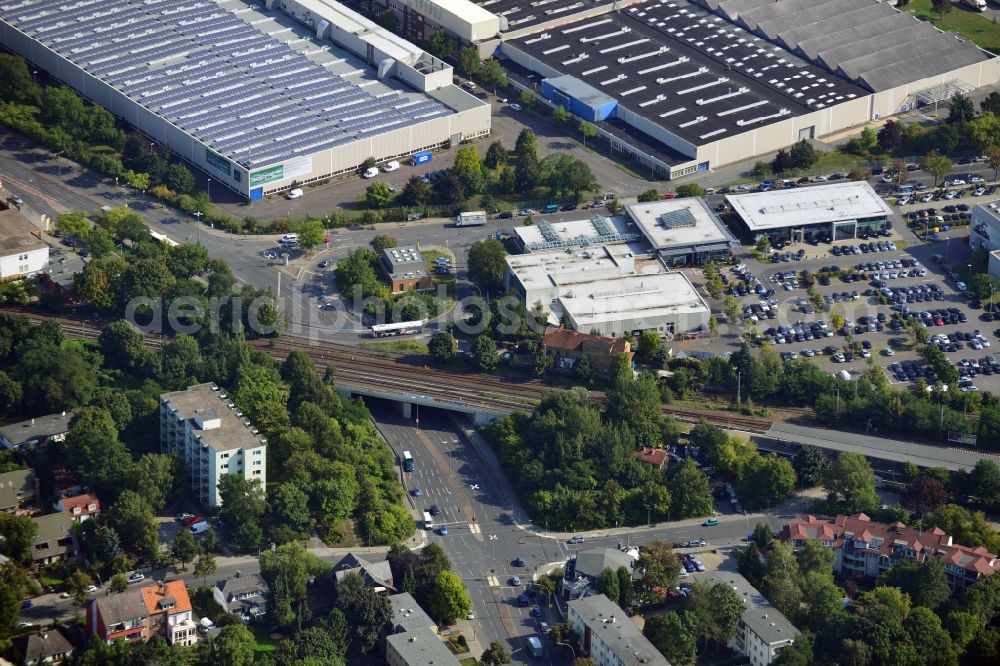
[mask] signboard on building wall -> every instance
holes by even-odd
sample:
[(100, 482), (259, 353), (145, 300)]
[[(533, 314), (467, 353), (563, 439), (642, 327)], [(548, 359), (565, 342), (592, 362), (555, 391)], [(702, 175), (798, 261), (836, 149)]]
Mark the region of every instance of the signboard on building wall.
[(284, 178), (293, 178), (310, 174), (313, 169), (312, 157), (305, 156), (286, 161), (284, 164)]
[(252, 187), (276, 181), (281, 180), (285, 177), (284, 169), (284, 165), (279, 165), (269, 168), (256, 171), (250, 173), (250, 186)]
[(226, 159), (214, 153), (210, 150), (206, 148), (205, 160), (213, 168), (227, 176), (231, 176), (231, 163)]

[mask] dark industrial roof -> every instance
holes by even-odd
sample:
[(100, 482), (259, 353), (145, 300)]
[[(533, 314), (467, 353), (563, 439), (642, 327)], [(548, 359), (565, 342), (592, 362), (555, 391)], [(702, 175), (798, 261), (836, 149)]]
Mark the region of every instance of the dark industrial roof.
[(834, 105), (866, 94), (862, 88), (802, 60), (689, 2), (664, 1), (635, 5), (624, 11), (589, 18), (512, 41), (512, 45), (564, 74), (570, 74), (616, 99), (619, 105), (655, 123), (695, 146), (757, 128), (779, 119)]

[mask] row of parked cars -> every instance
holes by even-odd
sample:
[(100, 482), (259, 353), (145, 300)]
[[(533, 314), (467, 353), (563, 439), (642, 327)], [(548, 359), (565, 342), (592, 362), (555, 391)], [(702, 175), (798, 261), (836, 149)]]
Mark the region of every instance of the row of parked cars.
[(842, 256), (864, 254), (874, 252), (895, 251), (896, 247), (893, 241), (889, 240), (884, 242), (880, 241), (849, 245), (839, 246), (834, 246), (830, 251), (835, 256)]
[(907, 360), (900, 362), (896, 362), (889, 364), (888, 369), (893, 378), (900, 382), (913, 382), (922, 377), (929, 383), (935, 382), (935, 376), (932, 370), (919, 360)]
[[(913, 285), (888, 287), (883, 281), (874, 281), (873, 284), (891, 305), (900, 305), (944, 300), (944, 293), (938, 285), (932, 283)], [(954, 312), (958, 308), (950, 308), (949, 311), (957, 315), (962, 321), (953, 323), (964, 323), (967, 319), (966, 315), (960, 311)], [(902, 307), (894, 307), (893, 310), (902, 311)], [(873, 295), (875, 290), (871, 290)]]
[(798, 322), (790, 326), (782, 326), (767, 329), (763, 334), (764, 339), (774, 344), (788, 344), (833, 336), (833, 332), (823, 320), (809, 323)]

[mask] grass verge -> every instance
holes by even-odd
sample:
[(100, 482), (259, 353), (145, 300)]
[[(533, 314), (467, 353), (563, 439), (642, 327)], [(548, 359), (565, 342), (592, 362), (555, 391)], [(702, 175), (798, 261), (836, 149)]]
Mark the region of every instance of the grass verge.
[(373, 342), (362, 342), (360, 347), (368, 349), (373, 349), (389, 353), (404, 354), (417, 354), (426, 355), (428, 352), (426, 345), (410, 340), (393, 340), (395, 341)]
[(255, 652), (262, 653), (269, 652), (275, 650), (277, 646), (277, 640), (271, 637), (271, 633), (262, 627), (253, 627), (252, 630), (256, 639), (256, 645)]
[(931, 0), (912, 0), (902, 9), (927, 22), (943, 30), (956, 33), (983, 48), (995, 53), (1000, 52), (1000, 26), (981, 13), (975, 12), (956, 5), (950, 11), (940, 15), (934, 12)]

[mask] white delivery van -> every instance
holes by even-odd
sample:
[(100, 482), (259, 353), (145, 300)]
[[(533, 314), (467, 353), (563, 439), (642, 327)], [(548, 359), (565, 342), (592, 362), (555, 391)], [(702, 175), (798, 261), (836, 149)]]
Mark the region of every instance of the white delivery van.
[(188, 528), (193, 535), (197, 535), (205, 533), (208, 530), (209, 526), (208, 522), (203, 520), (193, 524)]
[(364, 173), (362, 177), (368, 179), (376, 177), (379, 173), (379, 169), (376, 167), (369, 167)]
[(387, 163), (383, 166), (383, 172), (389, 173), (398, 170), (400, 167), (400, 163), (394, 160)]
[(303, 190), (299, 188), (296, 188), (289, 191), (286, 195), (288, 199), (294, 199), (299, 198), (303, 196)]

